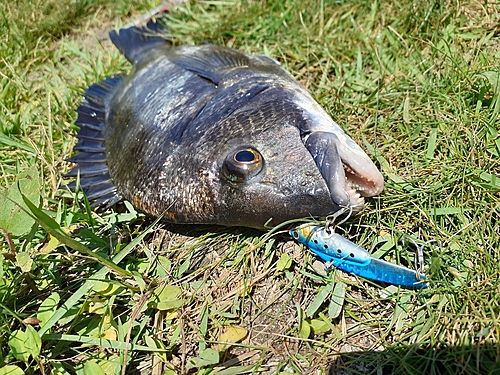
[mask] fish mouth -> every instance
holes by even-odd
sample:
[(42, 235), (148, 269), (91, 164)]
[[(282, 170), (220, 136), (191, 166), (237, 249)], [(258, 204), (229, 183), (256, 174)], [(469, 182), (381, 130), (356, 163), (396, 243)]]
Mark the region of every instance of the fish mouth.
[(359, 175), (345, 163), (342, 162), (345, 176), (345, 184), (344, 189), (349, 197), (350, 207), (355, 211), (361, 210), (365, 202), (364, 198), (378, 195), (383, 189), (383, 179), (382, 184), (378, 183), (372, 179), (365, 175)]
[(360, 211), (364, 205), (364, 198), (380, 194), (384, 186), (383, 176), (365, 152), (347, 136), (323, 131), (316, 131), (307, 135), (304, 144), (312, 156), (329, 189), (331, 198), (336, 206), (354, 211)]

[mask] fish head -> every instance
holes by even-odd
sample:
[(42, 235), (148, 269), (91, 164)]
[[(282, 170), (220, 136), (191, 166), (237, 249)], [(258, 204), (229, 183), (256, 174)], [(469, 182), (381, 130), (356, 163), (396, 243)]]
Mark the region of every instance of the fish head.
[(206, 138), (201, 141), (224, 146), (216, 148), (218, 154), (211, 168), (216, 173), (211, 176), (217, 176), (208, 190), (217, 191), (217, 198), (213, 200), (219, 203), (219, 207), (213, 210), (219, 214), (215, 221), (228, 225), (238, 225), (261, 228), (267, 223), (274, 225), (293, 219), (312, 217), (322, 218), (335, 212), (344, 207), (352, 207), (355, 211), (363, 206), (363, 196), (371, 196), (379, 193), (383, 184), (383, 178), (368, 156), (352, 141), (357, 148), (349, 154), (351, 144), (343, 144), (341, 140), (319, 131), (314, 132), (305, 137), (301, 129), (310, 126), (300, 123), (315, 121), (314, 116), (310, 116), (295, 105), (287, 105), (283, 103), (263, 103), (229, 117), (217, 129), (230, 129), (230, 131)]
[(330, 196), (329, 190), (311, 155), (304, 146), (295, 127), (290, 126), (279, 129), (274, 127), (252, 137), (238, 138), (227, 144), (218, 164), (214, 167), (218, 169), (220, 182), (218, 195), (223, 206), (215, 211), (224, 214), (224, 218), (219, 217), (217, 221), (232, 225), (238, 225), (261, 228), (266, 224), (275, 225), (288, 220), (309, 217), (323, 217), (338, 210)]

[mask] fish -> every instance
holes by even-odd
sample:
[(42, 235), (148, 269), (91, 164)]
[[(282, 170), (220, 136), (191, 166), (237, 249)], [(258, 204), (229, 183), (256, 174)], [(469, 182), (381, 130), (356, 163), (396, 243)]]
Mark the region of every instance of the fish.
[[(66, 175), (76, 179), (93, 207), (109, 207), (126, 199), (139, 211), (175, 224), (207, 224), (264, 229), (289, 220), (309, 217), (323, 218), (342, 209), (359, 212), (364, 204), (364, 198), (379, 195), (385, 186), (383, 176), (368, 155), (342, 129), (278, 61), (265, 55), (251, 54), (216, 44), (187, 45), (175, 46), (165, 37), (166, 29), (160, 19), (152, 19), (144, 26), (134, 26), (109, 33), (112, 42), (133, 66), (129, 74), (117, 74), (92, 85), (87, 89), (77, 110), (78, 140), (74, 148), (77, 153), (67, 160), (77, 165)], [(68, 185), (73, 191), (79, 188), (75, 180)]]

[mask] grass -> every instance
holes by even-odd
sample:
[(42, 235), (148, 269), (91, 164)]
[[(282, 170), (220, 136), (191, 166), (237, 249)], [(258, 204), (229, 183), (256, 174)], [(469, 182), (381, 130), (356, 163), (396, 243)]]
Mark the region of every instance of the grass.
[[(103, 36), (116, 25), (125, 24), (159, 4), (151, 0), (135, 2), (99, 0), (11, 2), (2, 9), (0, 55), (0, 160), (2, 192), (0, 279), (0, 374), (108, 374), (131, 373), (263, 374), (499, 374), (500, 228), (500, 101), (499, 40), (500, 2), (422, 1), (379, 2), (375, 0), (337, 1), (205, 1), (178, 6), (171, 14), (170, 31), (175, 44), (213, 41), (254, 53), (265, 53), (277, 58), (379, 164), (387, 181), (383, 195), (369, 201), (369, 208), (359, 219), (344, 226), (346, 236), (387, 260), (413, 266), (416, 244), (423, 244), (430, 289), (416, 292), (378, 285), (338, 272), (326, 273), (316, 266), (314, 257), (291, 241), (284, 232), (262, 233), (240, 228), (174, 227), (145, 218), (128, 204), (97, 214), (62, 189), (63, 175), (71, 166), (63, 160), (72, 154), (75, 111), (85, 87), (108, 76), (131, 68)], [(35, 206), (24, 202), (17, 186)]]

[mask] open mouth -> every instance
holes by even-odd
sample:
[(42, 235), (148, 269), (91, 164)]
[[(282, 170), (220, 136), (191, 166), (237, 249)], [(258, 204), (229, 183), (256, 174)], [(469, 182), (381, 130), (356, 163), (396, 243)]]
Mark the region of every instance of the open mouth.
[(345, 184), (344, 188), (349, 197), (350, 205), (353, 211), (360, 211), (364, 205), (365, 200), (364, 197), (369, 197), (377, 195), (383, 190), (383, 179), (378, 181), (372, 181), (366, 176), (359, 175), (345, 163), (343, 163), (343, 167), (345, 176)]
[(377, 195), (383, 190), (384, 184), (383, 177), (376, 166), (361, 148), (350, 139), (348, 143), (344, 140), (337, 137), (334, 133), (318, 131), (309, 134), (304, 144), (311, 154), (329, 189), (331, 197), (334, 203), (340, 207), (344, 207), (354, 211), (360, 211), (364, 204), (364, 197), (369, 197)]
[(352, 210), (355, 211), (360, 211), (364, 205), (365, 201), (363, 196), (359, 192), (357, 184), (353, 183), (353, 181), (349, 179), (346, 174), (346, 183), (344, 188), (349, 198), (349, 204)]

